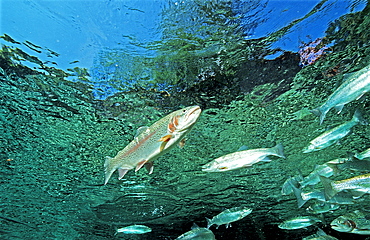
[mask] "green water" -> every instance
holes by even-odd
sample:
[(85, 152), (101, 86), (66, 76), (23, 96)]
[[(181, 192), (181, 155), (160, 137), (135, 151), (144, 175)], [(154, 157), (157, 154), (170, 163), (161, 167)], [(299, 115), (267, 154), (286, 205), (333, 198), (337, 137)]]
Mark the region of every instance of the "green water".
[[(225, 209), (242, 206), (252, 208), (253, 212), (245, 218), (232, 224), (230, 229), (211, 227), (217, 239), (298, 239), (316, 232), (316, 227), (299, 230), (282, 230), (277, 227), (279, 223), (294, 216), (307, 215), (305, 207), (298, 209), (294, 195), (282, 196), (280, 192), (282, 185), (287, 178), (298, 173), (298, 168), (305, 176), (318, 164), (356, 152), (361, 152), (369, 147), (370, 127), (359, 125), (354, 127), (352, 133), (336, 144), (324, 150), (307, 154), (302, 154), (302, 149), (314, 138), (331, 126), (335, 126), (351, 119), (355, 109), (360, 109), (365, 119), (370, 119), (368, 96), (346, 105), (341, 114), (336, 114), (333, 110), (328, 113), (323, 125), (319, 125), (318, 118), (306, 112), (296, 113), (303, 109), (312, 109), (322, 104), (341, 82), (342, 74), (329, 75), (334, 68), (344, 72), (356, 71), (370, 64), (368, 43), (369, 39), (362, 35), (363, 39), (342, 39), (332, 53), (286, 78), (276, 76), (279, 81), (258, 84), (248, 91), (241, 91), (236, 95), (220, 87), (213, 95), (206, 95), (197, 87), (190, 88), (184, 93), (173, 93), (164, 98), (159, 91), (132, 90), (103, 100), (94, 100), (91, 84), (66, 81), (61, 75), (53, 76), (29, 70), (24, 72), (24, 66), (10, 63), (2, 50), (0, 105), (0, 172), (1, 176), (0, 235), (4, 239), (173, 239), (185, 232), (195, 223), (202, 227), (206, 226), (205, 217), (211, 218)], [(122, 181), (118, 181), (115, 173), (108, 185), (103, 185), (103, 165), (105, 156), (113, 156), (131, 141), (138, 127), (152, 124), (171, 111), (198, 103), (204, 111), (190, 134), (183, 149), (176, 148), (156, 161), (153, 174), (149, 175), (143, 170), (129, 172)], [(245, 144), (249, 148), (273, 147), (276, 143), (283, 143), (286, 159), (272, 157), (272, 162), (257, 164), (251, 168), (221, 173), (207, 173), (201, 171), (201, 166), (218, 157), (236, 151)], [(344, 240), (348, 235), (331, 230), (327, 224), (338, 216), (350, 211), (367, 208), (370, 204), (369, 196), (365, 196), (354, 205), (344, 206), (332, 213), (324, 213), (325, 224), (317, 224), (328, 233)], [(152, 228), (152, 232), (142, 235), (115, 235), (115, 229), (132, 224), (143, 224)], [(350, 27), (362, 30), (369, 20), (367, 9), (353, 16), (359, 24)], [(343, 179), (354, 175), (349, 170), (332, 179)], [(273, 70), (260, 67), (260, 72), (268, 73)], [(356, 235), (358, 240), (366, 237)]]

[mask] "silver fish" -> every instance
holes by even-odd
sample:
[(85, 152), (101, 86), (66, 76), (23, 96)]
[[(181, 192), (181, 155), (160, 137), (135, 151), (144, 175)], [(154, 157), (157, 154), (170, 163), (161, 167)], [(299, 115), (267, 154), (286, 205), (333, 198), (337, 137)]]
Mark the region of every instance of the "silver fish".
[(303, 177), (301, 173), (299, 175), (292, 177), (288, 178), (284, 183), (281, 191), (282, 195), (287, 195), (293, 192), (292, 185), (297, 188), (303, 188), (307, 186), (308, 185), (316, 185), (320, 180), (319, 176), (331, 177), (333, 175), (337, 174), (341, 168), (337, 167), (347, 161), (347, 158), (339, 158), (327, 162), (321, 165), (316, 165), (314, 169), (310, 174), (305, 177)]
[(357, 234), (364, 235), (370, 235), (370, 216), (366, 216), (363, 212), (357, 210), (351, 213), (348, 213), (333, 220), (330, 225), (335, 230), (340, 232), (344, 232)]
[(152, 231), (152, 229), (144, 225), (133, 225), (129, 226), (118, 229), (116, 233), (134, 234), (142, 234), (147, 233)]
[(338, 240), (338, 239), (332, 236), (326, 234), (323, 230), (319, 228), (317, 232), (316, 233), (316, 234), (311, 235), (302, 239), (303, 240)]
[[(343, 169), (348, 169), (356, 171), (364, 171), (369, 172), (370, 170), (370, 160), (360, 160), (356, 158), (351, 158), (353, 159), (348, 159), (340, 165), (338, 165), (338, 169), (342, 170)], [(325, 177), (327, 177), (326, 175)]]
[(288, 195), (292, 193), (293, 193), (292, 185), (293, 186), (298, 188), (299, 187), (300, 187), (299, 181), (302, 180), (302, 176), (298, 175), (300, 176), (294, 176), (289, 178), (284, 182), (281, 190), (281, 194), (284, 195)]
[(320, 180), (319, 176), (331, 177), (339, 172), (338, 165), (342, 164), (346, 160), (348, 159), (344, 158), (340, 158), (338, 159), (332, 160), (324, 164), (320, 165), (316, 165), (314, 169), (310, 174), (303, 178), (303, 180), (299, 181), (299, 183), (301, 187), (302, 188), (308, 185), (315, 185), (320, 182)]
[(369, 158), (370, 156), (370, 148), (368, 148), (368, 149), (360, 153), (354, 155), (354, 157), (361, 160), (365, 158)]
[(296, 217), (283, 222), (277, 226), (281, 229), (285, 229), (289, 230), (296, 229), (304, 228), (315, 224), (319, 222), (323, 222), (321, 220), (315, 217), (311, 216), (299, 216), (301, 217)]
[(302, 190), (293, 186), (291, 186), (293, 192), (297, 199), (298, 208), (302, 207), (306, 202), (312, 199), (316, 199), (322, 202), (324, 202), (336, 204), (352, 204), (354, 203), (354, 199), (352, 198), (352, 194), (343, 192), (339, 193), (332, 198), (328, 200), (327, 200), (325, 196), (325, 192), (322, 190), (316, 190), (308, 192), (302, 192)]
[(225, 155), (214, 160), (202, 166), (202, 171), (209, 172), (221, 172), (233, 170), (251, 166), (256, 163), (262, 161), (268, 162), (271, 161), (267, 156), (272, 155), (283, 158), (285, 158), (283, 151), (283, 147), (282, 144), (278, 144), (274, 147), (270, 148), (264, 148), (254, 149), (239, 151), (229, 154)]
[(252, 209), (249, 208), (235, 207), (234, 208), (228, 209), (222, 212), (211, 219), (206, 218), (207, 222), (207, 228), (209, 228), (213, 225), (217, 225), (216, 229), (217, 228), (221, 225), (226, 224), (226, 228), (227, 228), (232, 225), (229, 223), (237, 221), (245, 217), (251, 213)]
[(303, 149), (303, 153), (307, 153), (315, 151), (321, 150), (332, 145), (342, 138), (346, 136), (350, 132), (351, 128), (359, 123), (363, 124), (367, 124), (365, 120), (362, 117), (360, 112), (359, 111), (355, 111), (352, 120), (351, 120), (325, 132), (310, 142), (310, 145)]
[(344, 78), (345, 80), (328, 98), (324, 104), (318, 108), (312, 110), (312, 113), (320, 117), (320, 124), (322, 124), (326, 114), (333, 107), (337, 109), (338, 113), (340, 113), (344, 105), (354, 100), (359, 99), (363, 95), (369, 91), (370, 91), (370, 64), (364, 68), (356, 72), (348, 74), (345, 74)]
[(201, 228), (194, 224), (191, 230), (183, 234), (177, 238), (175, 239), (178, 240), (215, 240), (215, 236), (212, 231), (207, 228)]
[(306, 209), (307, 211), (314, 214), (318, 214), (322, 213), (331, 212), (340, 208), (341, 207), (337, 204), (335, 204), (324, 202), (316, 202), (316, 203), (310, 206)]
[(327, 200), (331, 199), (334, 195), (344, 190), (349, 190), (355, 197), (359, 197), (367, 193), (370, 193), (370, 173), (366, 174), (357, 176), (347, 179), (337, 181), (333, 181), (325, 177), (320, 176), (321, 181), (324, 187), (326, 200)]

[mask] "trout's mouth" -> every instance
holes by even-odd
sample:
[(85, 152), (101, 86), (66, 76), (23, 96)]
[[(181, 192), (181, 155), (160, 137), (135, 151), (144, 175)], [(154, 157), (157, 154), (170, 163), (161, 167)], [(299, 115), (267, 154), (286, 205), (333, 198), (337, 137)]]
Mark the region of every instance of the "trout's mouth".
[(199, 106), (195, 106), (192, 110), (187, 113), (186, 113), (184, 117), (185, 125), (186, 126), (180, 127), (183, 129), (178, 129), (179, 132), (182, 132), (186, 130), (194, 124), (198, 118), (201, 112), (201, 110)]
[(195, 106), (197, 107), (194, 107), (194, 109), (188, 113), (187, 112), (186, 118), (187, 118), (191, 115), (195, 113), (196, 111), (200, 111), (201, 113), (201, 110), (199, 106)]

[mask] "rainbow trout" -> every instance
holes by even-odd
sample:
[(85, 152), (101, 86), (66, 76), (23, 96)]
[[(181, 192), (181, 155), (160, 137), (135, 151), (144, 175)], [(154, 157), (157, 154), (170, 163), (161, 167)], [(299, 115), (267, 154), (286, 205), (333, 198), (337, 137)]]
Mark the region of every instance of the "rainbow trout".
[(150, 174), (153, 172), (153, 161), (170, 150), (174, 146), (178, 144), (183, 145), (185, 140), (185, 136), (190, 132), (200, 115), (201, 111), (200, 106), (191, 106), (186, 108), (173, 112), (164, 117), (149, 127), (142, 127), (138, 129), (138, 133), (134, 140), (127, 145), (123, 150), (119, 151), (114, 158), (107, 157), (104, 165), (105, 169), (105, 183), (106, 185), (115, 170), (118, 169), (119, 175), (118, 179), (122, 179), (128, 171), (135, 168), (135, 172), (139, 170), (144, 165)]

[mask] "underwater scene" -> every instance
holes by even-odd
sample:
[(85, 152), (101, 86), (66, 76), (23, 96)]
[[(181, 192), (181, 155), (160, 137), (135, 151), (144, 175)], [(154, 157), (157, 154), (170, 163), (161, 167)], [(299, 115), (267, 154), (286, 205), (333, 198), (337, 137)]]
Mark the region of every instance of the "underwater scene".
[(370, 49), (370, 4), (368, 0), (298, 0), (292, 1), (258, 0), (146, 0), (142, 1), (124, 0), (79, 1), (3, 0), (1, 4), (0, 54), (0, 239), (9, 240), (48, 239), (85, 240), (125, 239), (131, 240), (240, 239), (370, 239)]

